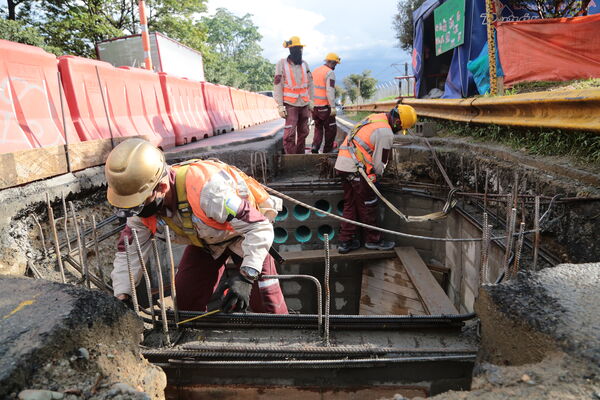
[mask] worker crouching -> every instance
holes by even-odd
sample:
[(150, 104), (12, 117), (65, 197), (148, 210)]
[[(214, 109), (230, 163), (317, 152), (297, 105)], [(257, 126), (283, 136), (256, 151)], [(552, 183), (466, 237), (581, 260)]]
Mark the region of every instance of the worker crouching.
[[(415, 110), (409, 105), (399, 105), (387, 113), (371, 114), (356, 125), (340, 146), (335, 166), (336, 171), (343, 181), (344, 199), (343, 214), (344, 218), (375, 226), (377, 218), (378, 196), (371, 187), (383, 173), (391, 153), (394, 133), (411, 128), (416, 123), (417, 117)], [(361, 247), (361, 242), (358, 235), (358, 227), (352, 223), (341, 222), (338, 252), (344, 254)], [(389, 250), (395, 246), (394, 242), (384, 240), (382, 233), (376, 230), (364, 228), (363, 233), (363, 238), (366, 249)]]
[[(176, 235), (175, 241), (187, 244), (176, 275), (177, 306), (180, 310), (205, 311), (213, 293), (220, 298), (222, 310), (226, 312), (244, 312), (249, 306), (256, 312), (287, 314), (287, 308), (277, 280), (260, 280), (260, 274), (275, 275), (276, 271), (273, 259), (268, 253), (274, 237), (272, 222), (281, 203), (280, 199), (269, 196), (259, 183), (236, 168), (216, 160), (194, 160), (171, 166), (166, 165), (163, 152), (143, 139), (129, 139), (116, 146), (109, 155), (104, 168), (108, 184), (107, 197), (110, 204), (117, 208), (117, 213), (127, 218), (127, 226), (120, 239), (131, 241), (130, 229), (137, 230), (142, 254), (149, 255), (153, 236), (163, 235), (166, 224)], [(126, 301), (131, 295), (125, 248), (120, 247), (114, 261), (114, 268), (111, 274), (115, 297)], [(140, 262), (132, 245), (129, 256), (136, 286), (141, 280), (142, 274)], [(227, 258), (232, 258), (237, 267), (217, 289)]]

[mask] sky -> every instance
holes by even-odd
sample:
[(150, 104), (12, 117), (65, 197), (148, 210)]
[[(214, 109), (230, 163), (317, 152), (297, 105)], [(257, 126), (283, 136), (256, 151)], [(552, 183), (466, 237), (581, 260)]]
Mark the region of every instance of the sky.
[(409, 54), (396, 47), (396, 41), (392, 24), (393, 18), (397, 11), (397, 0), (371, 0), (367, 2), (332, 0), (208, 0), (208, 13), (212, 15), (219, 8), (225, 8), (237, 16), (252, 14), (252, 20), (263, 37), (260, 43), (263, 49), (263, 56), (273, 63), (288, 55), (289, 51), (282, 46), (284, 40), (288, 40), (292, 36), (299, 36), (304, 46), (303, 58), (312, 69), (322, 64), (326, 53), (335, 52), (341, 57), (341, 64), (337, 66), (335, 71), (338, 84), (349, 74), (360, 73), (367, 69), (372, 71), (371, 75), (381, 83), (394, 80), (394, 76), (404, 75), (404, 62), (410, 62)]

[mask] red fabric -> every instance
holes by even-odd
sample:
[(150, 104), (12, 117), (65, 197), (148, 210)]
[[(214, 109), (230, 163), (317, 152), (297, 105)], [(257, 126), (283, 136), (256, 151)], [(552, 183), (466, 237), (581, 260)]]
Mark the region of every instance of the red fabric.
[(312, 116), (315, 124), (312, 146), (313, 149), (319, 150), (324, 137), (325, 137), (325, 141), (323, 149), (323, 153), (328, 153), (332, 151), (333, 147), (333, 143), (337, 132), (336, 123), (336, 119), (330, 115), (331, 113), (331, 109), (328, 105), (324, 107), (315, 107), (312, 112)]
[(310, 115), (309, 106), (298, 107), (285, 104), (287, 115), (284, 130), (283, 145), (285, 154), (305, 154), (305, 141), (309, 133), (308, 120)]
[[(344, 172), (338, 172), (342, 177), (343, 182), (344, 200), (343, 217), (352, 220), (361, 222), (369, 225), (376, 226), (377, 219), (378, 201), (377, 196), (368, 184), (362, 177), (348, 181), (349, 174)], [(342, 222), (340, 226), (340, 241), (347, 241), (356, 238), (360, 239), (357, 235), (359, 228), (353, 224)], [(381, 232), (365, 228), (363, 231), (363, 242), (375, 243), (381, 240), (382, 236)]]
[(596, 40), (596, 36), (600, 29), (600, 14), (588, 16), (571, 18), (549, 19), (499, 23), (497, 27), (498, 37), (498, 48), (501, 62), (505, 77), (504, 83), (509, 86), (520, 82), (545, 80), (550, 81), (562, 81), (600, 77), (600, 41)]

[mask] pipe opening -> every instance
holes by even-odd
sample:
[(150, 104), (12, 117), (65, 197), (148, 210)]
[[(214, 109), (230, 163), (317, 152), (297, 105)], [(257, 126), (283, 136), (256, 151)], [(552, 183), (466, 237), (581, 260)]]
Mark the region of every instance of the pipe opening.
[(344, 201), (343, 199), (339, 201), (337, 205), (337, 212), (340, 216), (343, 215)]
[(312, 233), (310, 229), (306, 226), (302, 225), (297, 228), (295, 232), (295, 237), (297, 241), (301, 243), (305, 243), (309, 241), (312, 237)]
[(328, 225), (323, 225), (319, 226), (317, 231), (319, 239), (324, 242), (324, 235), (327, 234), (329, 235), (329, 240), (333, 239), (335, 235), (335, 231), (332, 226)]
[[(331, 212), (331, 204), (326, 200), (324, 199), (320, 199), (316, 201), (315, 206), (317, 208), (326, 212)], [(314, 212), (317, 216), (321, 217), (325, 216), (325, 214), (318, 212)]]
[(282, 210), (278, 212), (277, 217), (276, 215), (275, 221), (282, 221), (286, 220), (289, 214), (288, 211), (287, 207), (284, 205), (283, 207), (282, 205)]
[(305, 207), (300, 205), (296, 205), (294, 208), (293, 214), (296, 219), (300, 221), (303, 221), (309, 218), (310, 214), (310, 210)]
[(285, 243), (288, 239), (288, 234), (286, 229), (280, 227), (276, 227), (274, 230), (274, 242), (278, 244), (280, 244)]

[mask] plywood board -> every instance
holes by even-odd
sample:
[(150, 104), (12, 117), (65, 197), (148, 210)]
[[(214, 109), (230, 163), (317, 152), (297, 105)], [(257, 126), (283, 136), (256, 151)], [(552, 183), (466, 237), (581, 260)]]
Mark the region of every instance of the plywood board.
[[(338, 253), (337, 249), (330, 249), (330, 259), (353, 261), (354, 260), (367, 260), (391, 258), (396, 258), (396, 253), (391, 250), (387, 251), (371, 250), (362, 248), (345, 254)], [(281, 255), (288, 263), (306, 263), (320, 261), (324, 262), (325, 259), (324, 250), (305, 250), (307, 251), (289, 252), (282, 252)]]

